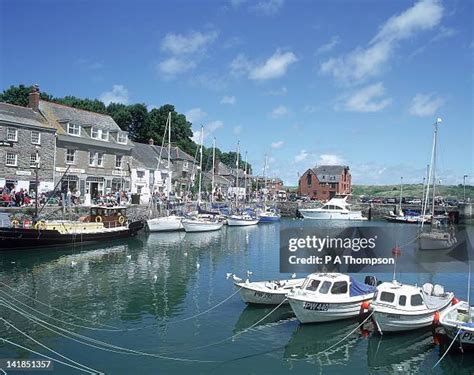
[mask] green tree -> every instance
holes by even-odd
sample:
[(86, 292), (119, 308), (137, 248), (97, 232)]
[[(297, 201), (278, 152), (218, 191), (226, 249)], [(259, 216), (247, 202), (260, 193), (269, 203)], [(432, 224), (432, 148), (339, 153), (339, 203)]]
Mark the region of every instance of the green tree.
[(129, 130), (129, 127), (132, 122), (132, 116), (129, 109), (129, 106), (123, 104), (115, 103), (111, 103), (106, 107), (107, 112), (114, 120), (119, 126), (122, 130), (127, 131)]
[[(26, 86), (22, 84), (16, 86), (11, 86), (0, 94), (0, 102), (3, 102), (15, 105), (27, 107), (28, 103), (28, 98), (30, 91), (31, 93), (32, 86)], [(50, 100), (53, 98), (46, 93), (42, 92), (40, 94), (40, 98), (44, 100)]]

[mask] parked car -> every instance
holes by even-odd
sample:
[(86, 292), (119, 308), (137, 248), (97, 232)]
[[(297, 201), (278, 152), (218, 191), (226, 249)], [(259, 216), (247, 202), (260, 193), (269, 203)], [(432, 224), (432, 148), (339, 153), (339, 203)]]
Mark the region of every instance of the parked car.
[(385, 204), (395, 204), (399, 201), (395, 198), (385, 198), (383, 202)]
[(378, 198), (373, 198), (368, 202), (376, 204), (380, 204), (382, 203), (382, 199)]

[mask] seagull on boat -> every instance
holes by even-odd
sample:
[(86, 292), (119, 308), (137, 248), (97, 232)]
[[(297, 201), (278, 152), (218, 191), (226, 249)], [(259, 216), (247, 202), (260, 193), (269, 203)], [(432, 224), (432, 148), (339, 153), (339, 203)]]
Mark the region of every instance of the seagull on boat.
[(253, 272), (249, 270), (247, 270), (247, 275), (249, 278), (252, 274), (253, 276)]
[(242, 279), (233, 274), (232, 273), (232, 277), (233, 281), (237, 282), (241, 282), (242, 280)]
[(292, 279), (296, 278), (296, 273), (293, 273), (291, 276)]
[(226, 273), (226, 277), (227, 281), (232, 275), (233, 277), (233, 273)]

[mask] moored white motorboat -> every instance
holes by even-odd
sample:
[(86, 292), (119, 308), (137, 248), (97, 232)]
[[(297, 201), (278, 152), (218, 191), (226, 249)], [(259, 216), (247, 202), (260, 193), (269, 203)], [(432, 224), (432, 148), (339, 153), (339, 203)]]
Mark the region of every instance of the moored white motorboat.
[(222, 221), (197, 218), (188, 218), (182, 220), (182, 224), (186, 232), (200, 232), (215, 231), (221, 229), (223, 225)]
[(276, 222), (280, 221), (281, 215), (275, 210), (269, 209), (267, 209), (265, 210), (259, 214), (259, 223), (269, 223)]
[(259, 220), (258, 218), (253, 217), (248, 214), (244, 214), (242, 215), (232, 215), (227, 218), (227, 225), (230, 226), (249, 226), (258, 224)]
[(356, 317), (362, 312), (366, 303), (372, 300), (374, 294), (376, 289), (373, 285), (368, 285), (357, 281), (350, 276), (337, 273), (314, 273), (308, 276), (300, 288), (296, 288), (289, 292), (287, 296), (290, 304), (298, 319), (302, 323), (306, 323), (325, 322)]
[(466, 347), (474, 348), (474, 307), (469, 305), (467, 301), (461, 301), (444, 310), (444, 312), (440, 315), (439, 322), (444, 329), (448, 337), (452, 340), (454, 339), (460, 329), (459, 334), (456, 339), (463, 348)]
[(175, 215), (168, 215), (170, 216), (159, 217), (147, 220), (147, 225), (150, 232), (174, 231), (178, 231), (184, 229), (182, 222), (182, 217)]
[(395, 280), (380, 284), (377, 288), (376, 296), (370, 306), (377, 329), (380, 334), (388, 332), (408, 331), (425, 327), (432, 325), (435, 319), (435, 314), (440, 313), (450, 306), (454, 296), (452, 292), (446, 293), (441, 285), (433, 285), (429, 283), (424, 284), (422, 288), (412, 285), (402, 284)]
[(363, 217), (361, 211), (352, 211), (348, 202), (347, 204), (347, 196), (345, 197), (335, 197), (333, 198), (321, 207), (317, 208), (299, 209), (300, 214), (306, 219), (334, 220), (367, 220), (367, 218)]
[(234, 277), (234, 285), (238, 288), (240, 288), (240, 296), (245, 303), (254, 304), (273, 305), (277, 305), (283, 302), (286, 298), (286, 294), (294, 288), (297, 288), (301, 286), (305, 279), (304, 278), (283, 280), (275, 280), (251, 282), (249, 280), (241, 281), (238, 278)]

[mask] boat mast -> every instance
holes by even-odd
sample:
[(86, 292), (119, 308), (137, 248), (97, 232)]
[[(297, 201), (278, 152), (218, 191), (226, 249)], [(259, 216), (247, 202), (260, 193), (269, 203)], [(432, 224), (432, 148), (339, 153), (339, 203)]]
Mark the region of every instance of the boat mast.
[(246, 203), (247, 199), (247, 150), (245, 153), (245, 159), (244, 176), (244, 200)]
[(214, 197), (215, 179), (215, 151), (216, 143), (216, 139), (214, 136), (213, 141), (212, 162), (212, 172), (211, 191), (211, 205), (214, 201)]
[(401, 215), (403, 214), (402, 207), (403, 190), (403, 177), (401, 177), (400, 180), (400, 194), (399, 209), (399, 213), (397, 214)]
[(239, 197), (239, 160), (240, 142), (239, 140), (237, 144), (236, 163), (236, 203), (236, 208), (238, 207)]
[(200, 146), (199, 150), (200, 156), (199, 173), (199, 177), (198, 196), (198, 206), (200, 205), (201, 201), (201, 195), (202, 173), (202, 169), (203, 149), (203, 136), (204, 132), (203, 130), (203, 126), (201, 127)]
[(266, 212), (266, 208), (267, 192), (267, 180), (266, 176), (267, 162), (267, 155), (265, 155), (264, 162), (264, 172), (263, 170), (264, 177), (264, 209)]
[[(423, 204), (423, 217), (425, 217), (429, 202), (430, 185), (432, 180), (435, 153), (437, 134), (437, 123), (442, 121), (439, 117), (434, 125), (435, 129), (433, 137), (433, 144), (432, 148), (431, 161), (429, 165), (428, 179), (427, 184), (425, 197), (425, 201)], [(425, 220), (423, 218), (421, 225), (421, 230), (423, 229), (424, 223)], [(433, 207), (434, 205), (434, 198), (433, 200)], [(434, 217), (433, 213), (431, 217)]]
[(168, 125), (168, 153), (167, 168), (168, 172), (167, 193), (167, 200), (169, 204), (170, 191), (171, 189), (171, 163), (170, 165), (171, 153), (171, 112), (169, 112), (167, 121)]
[(433, 157), (432, 172), (433, 178), (433, 183), (432, 204), (432, 225), (434, 224), (435, 210), (435, 206), (436, 184), (436, 166), (437, 142), (438, 124), (442, 122), (440, 118), (438, 118), (434, 125), (435, 127), (434, 136)]

